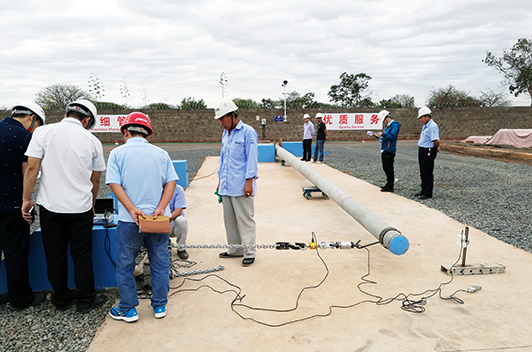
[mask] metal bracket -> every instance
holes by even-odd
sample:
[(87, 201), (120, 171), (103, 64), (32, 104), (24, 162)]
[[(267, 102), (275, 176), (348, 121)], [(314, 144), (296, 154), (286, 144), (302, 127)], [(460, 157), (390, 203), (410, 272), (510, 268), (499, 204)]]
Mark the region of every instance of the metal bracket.
[(481, 264), (473, 264), (453, 266), (454, 265), (441, 265), (441, 271), (445, 271), (449, 275), (469, 275), (492, 274), (500, 274), (505, 273), (505, 266), (500, 264), (494, 263), (483, 263)]

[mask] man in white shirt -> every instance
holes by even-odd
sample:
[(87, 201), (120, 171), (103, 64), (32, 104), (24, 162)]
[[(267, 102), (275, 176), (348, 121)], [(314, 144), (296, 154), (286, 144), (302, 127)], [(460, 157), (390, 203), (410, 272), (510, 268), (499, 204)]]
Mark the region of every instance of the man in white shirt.
[[(48, 278), (54, 291), (51, 301), (60, 310), (67, 310), (77, 298), (77, 312), (85, 313), (103, 304), (107, 298), (102, 295), (96, 295), (94, 281), (92, 258), (92, 247), (93, 207), (99, 189), (101, 172), (105, 170), (105, 164), (101, 142), (88, 131), (94, 126), (97, 114), (96, 107), (88, 100), (78, 100), (67, 105), (65, 117), (61, 122), (40, 127), (36, 130), (25, 154), (28, 158), (28, 166), (24, 178), (22, 213), (27, 222), (31, 220), (30, 209), (34, 206), (31, 197), (40, 170), (41, 172), (36, 200), (39, 210), (42, 239), (46, 257)], [(69, 243), (74, 265), (75, 280), (78, 293), (68, 288), (68, 270), (67, 251)]]
[(299, 160), (304, 161), (310, 161), (312, 156), (312, 139), (315, 132), (315, 130), (314, 126), (310, 121), (310, 115), (305, 113), (303, 117), (304, 121), (304, 125), (303, 146), (303, 157)]

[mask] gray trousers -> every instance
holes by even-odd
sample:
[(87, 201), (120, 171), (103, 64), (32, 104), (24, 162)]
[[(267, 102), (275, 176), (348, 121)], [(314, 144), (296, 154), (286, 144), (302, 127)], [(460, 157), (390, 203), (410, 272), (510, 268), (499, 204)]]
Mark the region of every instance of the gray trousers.
[[(227, 240), (228, 244), (241, 244), (247, 246), (254, 246), (256, 243), (256, 226), (254, 218), (254, 197), (249, 197), (247, 198), (243, 196), (236, 197), (226, 196), (222, 196), (222, 201), (224, 213), (224, 220), (226, 231)], [(255, 258), (256, 252), (255, 247), (247, 247), (243, 249), (228, 249), (227, 253), (230, 255), (239, 255), (243, 254), (245, 258)]]
[(171, 221), (171, 228), (170, 237), (176, 237), (176, 243), (182, 245), (186, 245), (186, 240), (188, 232), (188, 223), (185, 217), (184, 216), (180, 216), (175, 219)]

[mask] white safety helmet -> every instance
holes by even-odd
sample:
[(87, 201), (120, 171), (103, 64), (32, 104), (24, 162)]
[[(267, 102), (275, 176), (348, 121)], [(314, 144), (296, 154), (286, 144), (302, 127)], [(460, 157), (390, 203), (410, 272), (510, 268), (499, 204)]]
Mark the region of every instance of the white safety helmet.
[(238, 109), (237, 105), (234, 103), (232, 99), (228, 98), (222, 98), (224, 99), (219, 100), (215, 106), (215, 114), (214, 119), (219, 119), (229, 113), (237, 111)]
[(19, 114), (34, 115), (35, 115), (41, 119), (42, 120), (42, 124), (44, 125), (46, 121), (46, 116), (44, 110), (37, 104), (32, 102), (22, 103), (24, 104), (15, 105), (12, 109), (11, 115)]
[(418, 110), (418, 118), (422, 117), (423, 116), (427, 115), (431, 116), (431, 110), (427, 107), (423, 107)]
[(381, 121), (384, 121), (385, 118), (389, 116), (390, 116), (390, 112), (386, 110), (381, 110), (378, 115), (378, 119)]
[(323, 114), (321, 113), (317, 113), (315, 117), (316, 119), (321, 118), (323, 118)]
[(92, 129), (96, 123), (97, 111), (95, 105), (91, 102), (85, 99), (80, 99), (70, 103), (66, 107), (66, 112), (75, 111), (80, 113), (85, 116), (90, 117), (89, 123), (86, 128), (88, 130)]
[(306, 114), (303, 115), (303, 119), (310, 119), (310, 115), (306, 113)]

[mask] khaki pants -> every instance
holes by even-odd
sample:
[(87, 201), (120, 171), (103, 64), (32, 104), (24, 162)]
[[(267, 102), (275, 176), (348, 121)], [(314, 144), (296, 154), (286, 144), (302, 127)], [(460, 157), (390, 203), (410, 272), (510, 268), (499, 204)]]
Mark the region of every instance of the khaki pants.
[[(222, 200), (224, 212), (224, 220), (226, 231), (227, 240), (228, 244), (240, 244), (250, 246), (254, 246), (256, 243), (256, 226), (254, 218), (254, 197), (249, 197), (247, 198), (243, 196), (236, 197), (222, 196)], [(244, 249), (228, 249), (227, 253), (230, 255), (239, 255), (243, 254), (245, 258), (255, 258), (256, 252), (255, 247), (248, 247)]]

